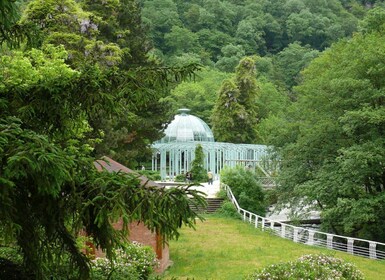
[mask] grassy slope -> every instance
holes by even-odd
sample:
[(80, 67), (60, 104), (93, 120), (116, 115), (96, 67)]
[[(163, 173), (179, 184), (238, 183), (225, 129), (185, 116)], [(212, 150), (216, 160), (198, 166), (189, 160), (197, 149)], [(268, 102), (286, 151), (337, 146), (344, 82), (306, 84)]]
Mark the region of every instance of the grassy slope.
[(293, 260), (305, 254), (323, 253), (341, 258), (355, 264), (364, 274), (367, 279), (379, 280), (385, 278), (385, 261), (375, 261), (338, 252), (295, 243), (269, 234), (256, 229), (252, 226), (241, 221), (211, 216), (207, 216), (206, 222), (198, 222), (196, 230), (186, 228), (182, 230), (179, 240), (170, 242), (170, 257), (175, 264), (164, 274), (166, 280), (175, 277), (179, 279), (230, 279), (234, 280), (239, 279), (259, 268), (275, 263)]

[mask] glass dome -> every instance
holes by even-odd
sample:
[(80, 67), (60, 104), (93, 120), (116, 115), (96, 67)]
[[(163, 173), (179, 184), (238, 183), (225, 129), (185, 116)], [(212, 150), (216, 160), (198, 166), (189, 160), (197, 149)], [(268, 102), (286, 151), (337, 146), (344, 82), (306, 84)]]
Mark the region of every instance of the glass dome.
[(191, 142), (195, 141), (206, 142), (214, 142), (214, 138), (213, 134), (211, 130), (205, 122), (199, 118), (195, 116), (188, 114), (190, 110), (185, 108), (183, 109), (179, 109), (177, 114), (174, 119), (167, 127), (165, 131), (166, 136), (162, 138), (159, 142), (161, 143), (178, 142)]

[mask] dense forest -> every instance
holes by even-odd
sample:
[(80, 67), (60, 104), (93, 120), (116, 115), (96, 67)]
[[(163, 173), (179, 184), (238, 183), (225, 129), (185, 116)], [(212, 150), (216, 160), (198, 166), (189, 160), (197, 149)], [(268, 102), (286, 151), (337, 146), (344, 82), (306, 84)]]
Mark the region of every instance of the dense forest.
[[(217, 92), (224, 77), (230, 77), (241, 59), (246, 56), (254, 56), (256, 60), (256, 75), (259, 85), (259, 120), (263, 119), (271, 112), (286, 106), (285, 99), (295, 100), (295, 95), (292, 89), (300, 80), (300, 71), (322, 52), (340, 39), (351, 37), (354, 33), (359, 31), (359, 23), (370, 9), (382, 5), (382, 1), (323, 1), (293, 0), (267, 1), (263, 0), (249, 1), (192, 1), (152, 0), (142, 2), (142, 18), (153, 47), (148, 53), (164, 64), (180, 66), (192, 63), (198, 63), (206, 67), (198, 75), (198, 79), (191, 83), (186, 82), (176, 87), (165, 100), (174, 110), (181, 107), (189, 107), (198, 116), (213, 126), (212, 115)], [(257, 142), (266, 142), (262, 131)], [(216, 137), (220, 140), (221, 136), (214, 131)]]
[[(280, 159), (277, 194), (283, 203), (315, 205), (321, 211), (324, 230), (384, 242), (385, 196), (385, 7), (384, 1), (324, 0), (279, 0), (275, 1), (205, 0), (188, 1), (172, 0), (26, 0), (21, 1), (0, 1), (0, 185), (0, 239), (20, 244), (26, 269), (42, 279), (48, 270), (47, 261), (56, 261), (59, 269), (62, 261), (72, 264), (78, 277), (87, 279), (89, 271), (87, 261), (76, 246), (74, 231), (83, 227), (111, 257), (120, 240), (111, 225), (111, 220), (122, 214), (126, 220), (141, 219), (151, 228), (170, 238), (178, 235), (177, 229), (183, 224), (193, 226), (196, 216), (187, 206), (187, 194), (177, 190), (160, 194), (159, 190), (143, 191), (134, 179), (98, 173), (90, 167), (96, 158), (107, 155), (133, 168), (150, 156), (150, 144), (162, 136), (162, 130), (178, 108), (186, 107), (211, 125), (217, 141), (269, 144), (274, 148), (274, 156)], [(121, 191), (130, 195), (117, 196)], [(199, 200), (200, 194), (191, 192)]]

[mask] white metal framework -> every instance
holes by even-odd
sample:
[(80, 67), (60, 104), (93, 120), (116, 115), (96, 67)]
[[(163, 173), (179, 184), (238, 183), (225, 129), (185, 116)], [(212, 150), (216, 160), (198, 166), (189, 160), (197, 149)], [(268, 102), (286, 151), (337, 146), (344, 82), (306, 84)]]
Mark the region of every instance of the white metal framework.
[(262, 165), (267, 154), (267, 146), (263, 145), (241, 144), (237, 144), (218, 142), (177, 142), (173, 143), (156, 143), (152, 146), (154, 151), (152, 161), (152, 170), (159, 170), (163, 181), (165, 178), (173, 179), (176, 175), (185, 173), (191, 169), (191, 163), (195, 157), (195, 149), (198, 144), (202, 146), (205, 157), (204, 164), (204, 168), (211, 171), (215, 174), (219, 173), (221, 169), (225, 166), (235, 167), (236, 164), (241, 164), (247, 167), (253, 168), (257, 167), (265, 172), (266, 172)]
[(183, 174), (191, 170), (191, 164), (195, 157), (195, 150), (198, 144), (202, 146), (205, 157), (204, 164), (204, 168), (208, 171), (218, 174), (223, 167), (228, 166), (233, 167), (239, 164), (252, 168), (259, 168), (268, 178), (268, 174), (262, 164), (266, 158), (268, 147), (264, 145), (242, 144), (236, 144), (219, 142), (215, 142), (212, 131), (204, 121), (197, 117), (188, 114), (189, 109), (180, 109), (178, 114), (168, 126), (165, 131), (166, 136), (159, 141), (153, 144), (152, 170), (160, 170), (162, 180), (169, 179), (173, 179), (176, 175)]

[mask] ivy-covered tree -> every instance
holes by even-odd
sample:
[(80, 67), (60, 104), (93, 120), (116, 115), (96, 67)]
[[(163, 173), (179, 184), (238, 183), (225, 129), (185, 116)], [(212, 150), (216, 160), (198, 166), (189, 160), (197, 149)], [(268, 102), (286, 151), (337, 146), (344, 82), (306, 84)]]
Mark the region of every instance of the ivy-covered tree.
[(257, 135), (256, 126), (258, 122), (258, 117), (256, 103), (259, 90), (256, 78), (255, 63), (255, 59), (251, 57), (247, 57), (242, 59), (236, 69), (236, 75), (234, 79), (229, 79), (224, 81), (218, 94), (218, 98), (215, 105), (212, 118), (213, 130), (214, 136), (217, 141), (237, 143), (255, 143), (257, 139)]

